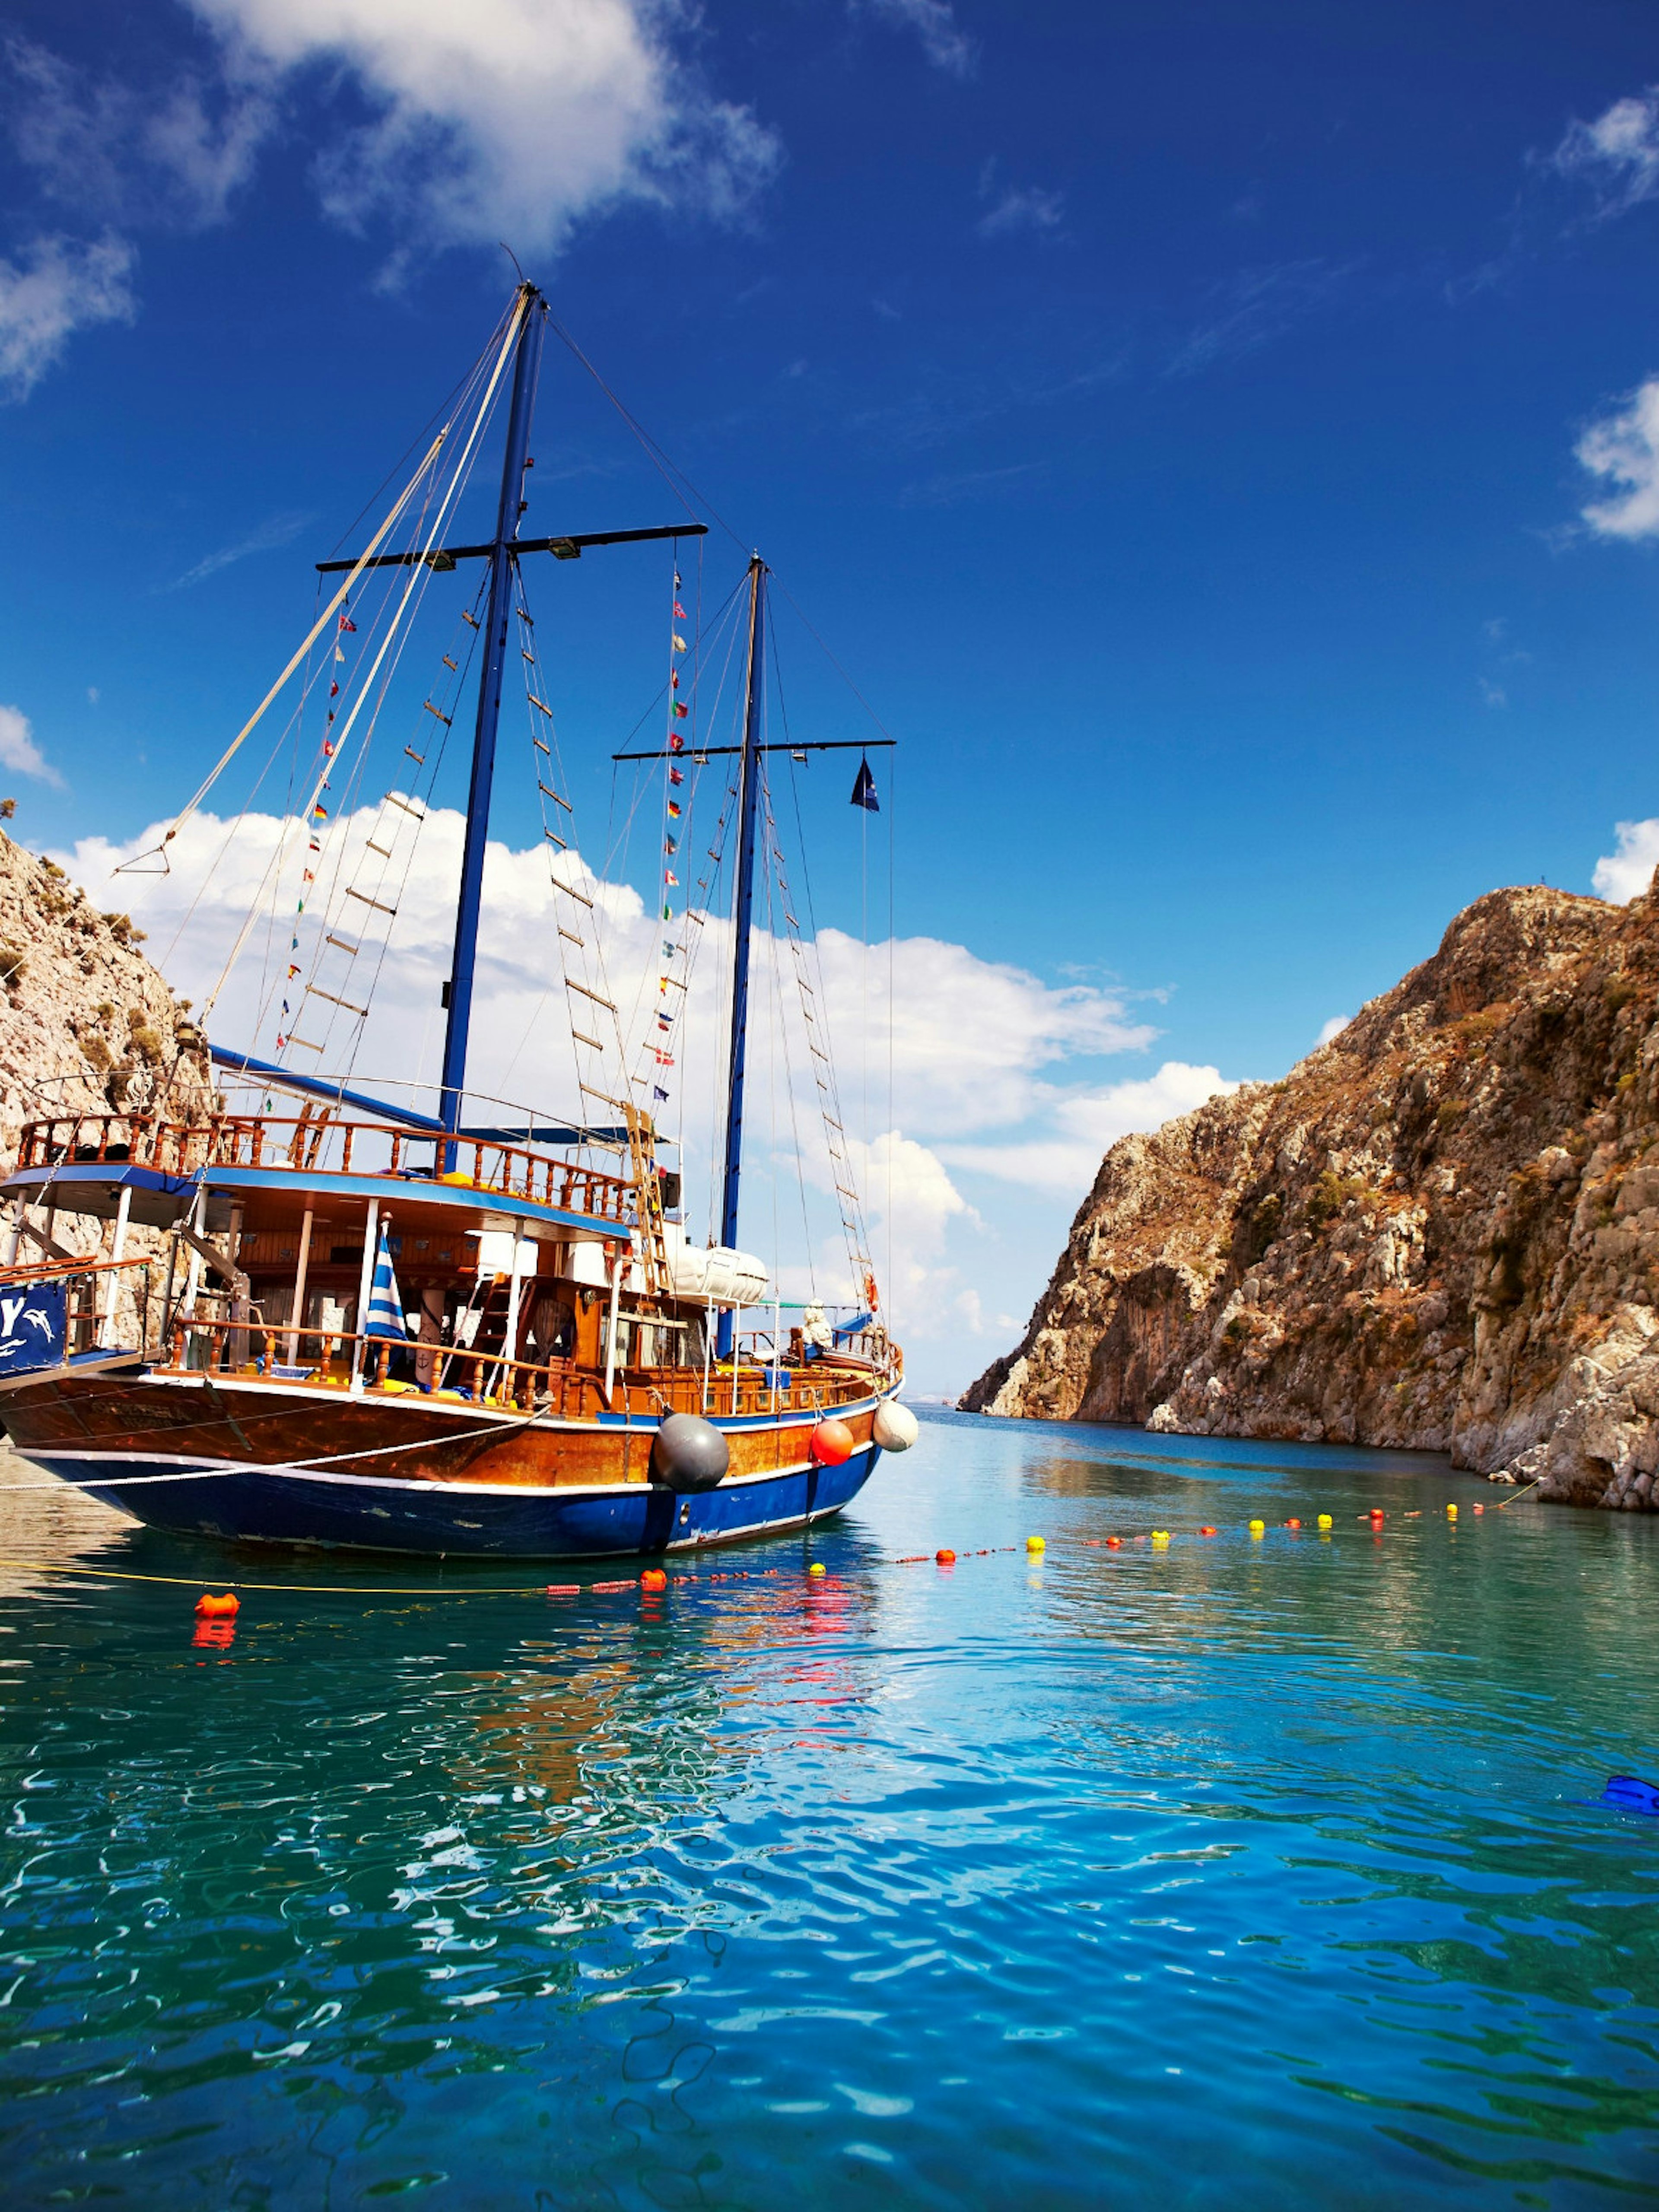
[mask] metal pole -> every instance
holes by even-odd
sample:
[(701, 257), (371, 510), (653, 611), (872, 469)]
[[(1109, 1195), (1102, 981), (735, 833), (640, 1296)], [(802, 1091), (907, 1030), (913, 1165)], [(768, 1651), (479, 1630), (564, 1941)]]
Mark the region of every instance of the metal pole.
[(607, 1351), (605, 1387), (606, 1410), (611, 1409), (615, 1375), (620, 1282), (623, 1270), (631, 1257), (630, 1248), (623, 1247), (613, 1260), (607, 1334)]
[[(182, 1316), (186, 1323), (193, 1323), (199, 1291), (203, 1262), (199, 1251), (191, 1247)], [(191, 1226), (198, 1237), (204, 1237), (206, 1224), (206, 1194), (204, 1188), (199, 1188), (192, 1212)]]
[(297, 1261), (290, 1328), (288, 1342), (288, 1365), (299, 1364), (300, 1334), (304, 1326), (304, 1308), (314, 1216), (313, 1207), (308, 1204), (304, 1210)]
[(365, 1347), (364, 1334), (377, 1253), (380, 1202), (376, 1197), (368, 1200), (367, 1229), (357, 1306), (354, 1319), (354, 1340), (349, 1387), (352, 1393), (361, 1393), (363, 1388), (362, 1371)]
[[(758, 728), (764, 645), (764, 564), (757, 553), (749, 566), (750, 595), (744, 748), (739, 774), (738, 808), (741, 828), (734, 911), (735, 938), (720, 1240), (728, 1248), (734, 1246), (738, 1232), (752, 915), (757, 821), (761, 793)], [(730, 1310), (722, 1313), (719, 1328), (719, 1355), (722, 1359), (732, 1354), (735, 1316)]]
[(518, 1329), (521, 1297), (520, 1249), (522, 1241), (514, 1231), (509, 1283), (508, 1304), (504, 1327), (502, 1362), (496, 1389), (505, 1389), (511, 1401), (516, 1379), (513, 1368), (516, 1358)]
[(117, 1300), (119, 1282), (118, 1264), (124, 1256), (131, 1201), (131, 1185), (123, 1184), (118, 1200), (112, 1248), (112, 1267), (108, 1276), (104, 1312), (98, 1339), (100, 1348), (108, 1348)]
[[(512, 614), (513, 541), (518, 527), (538, 364), (544, 329), (544, 301), (537, 289), (526, 283), (520, 292), (521, 327), (512, 393), (495, 534), (490, 555), (490, 580), (455, 938), (450, 980), (439, 1119), (452, 1132), (461, 1120), (495, 745), (504, 664)], [(445, 1169), (452, 1167), (451, 1147), (443, 1147)]]

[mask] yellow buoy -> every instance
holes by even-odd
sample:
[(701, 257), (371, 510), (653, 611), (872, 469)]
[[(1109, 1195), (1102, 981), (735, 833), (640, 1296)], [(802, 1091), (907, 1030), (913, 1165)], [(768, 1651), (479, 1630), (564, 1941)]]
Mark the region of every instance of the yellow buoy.
[(1455, 1503), (1449, 1503), (1446, 1508), (1447, 1518), (1455, 1520), (1458, 1516), (1458, 1507)]
[(1329, 1530), (1333, 1526), (1333, 1517), (1328, 1514), (1322, 1514), (1317, 1516), (1317, 1528), (1322, 1530)]
[(1030, 1535), (1025, 1540), (1025, 1548), (1029, 1553), (1041, 1553), (1046, 1550), (1046, 1540), (1039, 1535)]
[(1155, 1530), (1152, 1532), (1152, 1540), (1155, 1545), (1167, 1545), (1170, 1540), (1170, 1532), (1160, 1530)]
[(1249, 1533), (1253, 1537), (1260, 1538), (1265, 1535), (1265, 1522), (1260, 1519), (1252, 1519), (1249, 1524)]
[(826, 1568), (822, 1563), (815, 1562), (810, 1565), (808, 1571), (810, 1577), (823, 1577), (826, 1574)]

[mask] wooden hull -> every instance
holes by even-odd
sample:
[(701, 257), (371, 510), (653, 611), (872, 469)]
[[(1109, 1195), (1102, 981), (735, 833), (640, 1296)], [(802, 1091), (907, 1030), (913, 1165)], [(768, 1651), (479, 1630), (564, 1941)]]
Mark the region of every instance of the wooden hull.
[(683, 1495), (648, 1480), (654, 1421), (553, 1422), (461, 1407), (422, 1396), (356, 1398), (240, 1378), (167, 1376), (133, 1366), (58, 1370), (11, 1384), (0, 1395), (0, 1419), (20, 1452), (62, 1479), (155, 1527), (219, 1539), (441, 1557), (556, 1559), (648, 1553), (797, 1526), (841, 1509), (862, 1488), (880, 1455), (871, 1437), (878, 1397), (836, 1413), (854, 1431), (855, 1450), (841, 1467), (815, 1468), (807, 1446), (817, 1417), (812, 1412), (715, 1419), (731, 1449), (731, 1471), (715, 1490)]

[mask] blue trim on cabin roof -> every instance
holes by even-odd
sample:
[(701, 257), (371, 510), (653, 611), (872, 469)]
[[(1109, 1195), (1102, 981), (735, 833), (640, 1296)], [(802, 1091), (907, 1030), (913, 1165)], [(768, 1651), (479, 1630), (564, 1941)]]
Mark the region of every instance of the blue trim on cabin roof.
[[(370, 1112), (379, 1120), (422, 1133), (450, 1134), (438, 1118), (386, 1102), (327, 1079), (308, 1076), (241, 1052), (216, 1045), (210, 1048), (213, 1063), (231, 1072), (263, 1079), (272, 1088), (284, 1088), (301, 1095), (337, 1103)], [(626, 1125), (584, 1127), (568, 1125), (532, 1125), (521, 1127), (469, 1127), (452, 1133), (466, 1139), (523, 1146), (528, 1142), (577, 1146), (589, 1142), (626, 1143), (629, 1133)]]
[(629, 1240), (629, 1225), (611, 1219), (544, 1206), (506, 1194), (472, 1186), (445, 1184), (378, 1174), (362, 1176), (322, 1172), (297, 1176), (280, 1170), (216, 1165), (202, 1176), (169, 1176), (152, 1169), (117, 1162), (82, 1163), (17, 1171), (0, 1183), (0, 1197), (48, 1186), (64, 1191), (76, 1183), (155, 1191), (185, 1200), (200, 1187), (213, 1191), (287, 1190), (301, 1198), (319, 1194), (378, 1199), (390, 1207), (459, 1206), (516, 1220), (571, 1230), (619, 1243)]

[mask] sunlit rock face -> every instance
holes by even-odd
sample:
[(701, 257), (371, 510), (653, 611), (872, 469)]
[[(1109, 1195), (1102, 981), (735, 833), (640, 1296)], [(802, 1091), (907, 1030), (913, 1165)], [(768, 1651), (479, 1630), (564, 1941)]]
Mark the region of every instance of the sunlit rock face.
[(124, 913), (100, 913), (59, 868), (0, 834), (0, 1170), (12, 1166), (21, 1122), (56, 1113), (161, 1112), (185, 1119), (211, 1103), (205, 1039), (138, 945), (143, 939)]
[(1437, 951), (1276, 1085), (1249, 1086), (1108, 1152), (1022, 1343), (974, 1383), (962, 1404), (987, 1413), (1144, 1423), (1152, 1429), (1449, 1450), (1462, 1465), (1538, 1484), (1538, 1496), (1627, 1510), (1654, 1510), (1659, 1448), (1659, 902), (1655, 888), (1625, 908), (1540, 887), (1493, 891), (1456, 916)]
[[(64, 1121), (64, 1142), (76, 1141), (67, 1125), (73, 1117), (155, 1114), (185, 1121), (211, 1109), (212, 1094), (205, 1037), (139, 947), (143, 937), (121, 912), (100, 913), (58, 868), (0, 834), (0, 1173), (14, 1166), (22, 1123), (48, 1117)], [(93, 1255), (108, 1238), (107, 1224), (59, 1212), (52, 1231), (59, 1246)], [(116, 1340), (125, 1341), (136, 1328), (136, 1281), (125, 1278), (118, 1289)], [(126, 1248), (135, 1259), (161, 1251), (160, 1235), (134, 1224)], [(26, 1264), (42, 1256), (32, 1241), (18, 1255)]]

